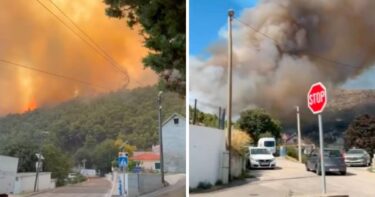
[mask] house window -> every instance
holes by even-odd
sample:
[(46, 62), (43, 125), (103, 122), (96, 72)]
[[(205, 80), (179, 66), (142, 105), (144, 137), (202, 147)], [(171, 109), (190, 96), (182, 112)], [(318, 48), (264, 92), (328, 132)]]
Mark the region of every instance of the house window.
[(179, 124), (179, 119), (178, 118), (174, 118), (174, 123), (175, 125)]
[(155, 162), (155, 169), (158, 170), (160, 169), (160, 162)]

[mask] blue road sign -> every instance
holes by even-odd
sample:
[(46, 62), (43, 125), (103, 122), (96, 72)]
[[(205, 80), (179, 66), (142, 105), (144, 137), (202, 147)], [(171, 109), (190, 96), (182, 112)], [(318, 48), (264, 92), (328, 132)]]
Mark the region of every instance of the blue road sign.
[(135, 168), (134, 166), (133, 172), (136, 173), (140, 173), (142, 170), (140, 166), (136, 166)]
[(128, 164), (128, 158), (125, 154), (125, 156), (122, 156), (118, 157), (118, 163), (119, 167), (126, 167)]

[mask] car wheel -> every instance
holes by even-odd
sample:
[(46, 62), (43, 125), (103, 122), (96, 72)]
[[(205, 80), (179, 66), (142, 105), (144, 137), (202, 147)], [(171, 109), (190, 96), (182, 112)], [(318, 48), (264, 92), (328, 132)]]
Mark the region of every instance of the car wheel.
[(309, 165), (305, 164), (306, 170), (307, 171), (311, 171), (308, 166)]
[(346, 175), (347, 172), (345, 171), (341, 171), (340, 174), (342, 175)]

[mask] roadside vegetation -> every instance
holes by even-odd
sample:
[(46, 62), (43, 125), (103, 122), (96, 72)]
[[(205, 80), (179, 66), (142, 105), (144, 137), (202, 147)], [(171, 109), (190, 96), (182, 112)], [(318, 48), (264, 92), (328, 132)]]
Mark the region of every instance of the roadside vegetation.
[(375, 152), (374, 153), (375, 147), (375, 116), (374, 116), (366, 114), (357, 117), (352, 121), (344, 134), (345, 145), (347, 149), (353, 147), (365, 149), (370, 155), (372, 157)]

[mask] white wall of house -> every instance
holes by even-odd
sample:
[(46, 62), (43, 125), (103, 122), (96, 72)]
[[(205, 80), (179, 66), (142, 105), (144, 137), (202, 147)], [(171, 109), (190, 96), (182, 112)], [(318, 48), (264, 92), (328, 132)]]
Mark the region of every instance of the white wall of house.
[[(34, 172), (30, 172), (28, 173), (18, 173), (16, 176), (13, 193), (18, 194), (28, 192), (32, 192), (34, 189), (34, 185), (36, 173)], [(38, 184), (39, 191), (43, 190), (54, 189), (55, 187), (55, 181), (51, 180), (51, 172), (42, 172), (40, 173), (39, 174), (39, 186)]]
[(159, 163), (161, 161), (157, 160), (148, 160), (146, 161), (140, 161), (140, 166), (145, 169), (148, 170), (156, 170), (155, 167), (155, 163)]
[(8, 193), (8, 194), (12, 192), (14, 187), (14, 183), (17, 172), (18, 160), (19, 159), (14, 157), (4, 156), (0, 155), (0, 193)]
[(217, 180), (221, 180), (225, 183), (226, 181), (224, 177), (227, 172), (224, 168), (224, 160), (225, 162), (224, 153), (226, 152), (225, 137), (225, 132), (222, 130), (194, 125), (190, 125), (189, 130), (190, 145), (189, 160), (190, 164), (189, 175), (189, 182), (191, 188), (195, 188), (201, 182), (209, 182), (214, 185)]
[[(162, 129), (163, 133), (163, 142), (164, 164), (164, 168), (165, 172), (170, 173), (185, 173), (186, 169), (186, 118), (178, 114), (174, 114), (164, 122)], [(175, 123), (175, 119), (177, 119), (176, 121)]]
[(96, 170), (94, 169), (81, 169), (80, 172), (80, 174), (86, 177), (95, 177), (96, 175)]

